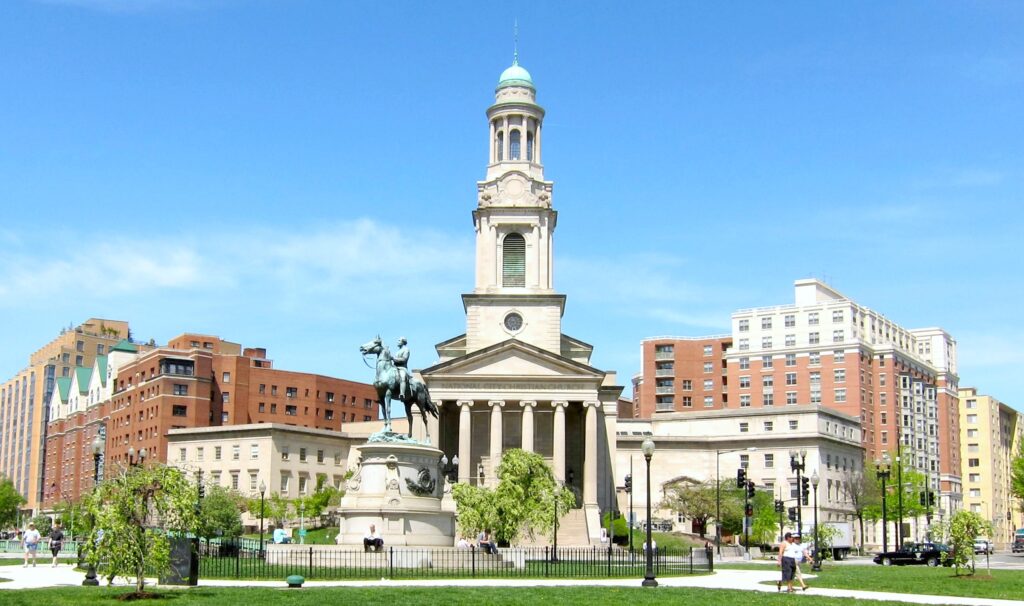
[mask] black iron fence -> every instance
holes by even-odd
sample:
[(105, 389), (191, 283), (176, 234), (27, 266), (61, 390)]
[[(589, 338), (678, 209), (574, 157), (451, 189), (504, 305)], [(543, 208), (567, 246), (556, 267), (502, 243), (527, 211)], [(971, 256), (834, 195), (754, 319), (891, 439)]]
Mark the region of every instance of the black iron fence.
[[(200, 546), (199, 578), (250, 579), (283, 579), (290, 575), (299, 574), (310, 580), (450, 578), (643, 578), (646, 570), (646, 554), (640, 551), (609, 550), (605, 547), (559, 547), (556, 553), (551, 547), (502, 548), (497, 555), (489, 554), (479, 549), (387, 547), (378, 552), (349, 547), (294, 545), (268, 545), (261, 551), (257, 544), (224, 542)], [(653, 569), (656, 576), (671, 576), (712, 572), (713, 568), (713, 552), (703, 549), (663, 549), (653, 553)]]

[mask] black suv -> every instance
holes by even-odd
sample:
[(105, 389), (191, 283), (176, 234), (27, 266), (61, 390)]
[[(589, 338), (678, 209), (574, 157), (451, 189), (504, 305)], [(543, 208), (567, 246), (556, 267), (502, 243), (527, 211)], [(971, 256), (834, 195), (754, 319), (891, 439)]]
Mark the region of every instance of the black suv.
[(921, 543), (907, 542), (898, 550), (879, 553), (873, 558), (874, 562), (885, 566), (923, 564), (932, 567), (942, 564), (947, 566), (951, 565), (944, 556), (949, 550), (948, 546), (940, 543)]

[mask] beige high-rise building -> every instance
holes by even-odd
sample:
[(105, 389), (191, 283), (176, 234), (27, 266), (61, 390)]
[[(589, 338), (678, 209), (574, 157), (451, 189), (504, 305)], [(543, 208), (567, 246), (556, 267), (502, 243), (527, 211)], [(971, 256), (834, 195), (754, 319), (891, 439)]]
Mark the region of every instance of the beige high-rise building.
[(44, 466), (49, 403), (59, 377), (70, 377), (76, 367), (92, 367), (97, 357), (106, 354), (112, 346), (129, 336), (129, 324), (123, 321), (92, 318), (80, 325), (63, 330), (60, 335), (30, 356), (28, 366), (0, 386), (0, 474), (12, 480), (16, 488), (26, 498), (25, 511), (35, 511), (42, 499), (46, 485)]
[(991, 538), (997, 549), (1006, 548), (1013, 539), (1014, 528), (1024, 526), (1021, 516), (1021, 502), (1011, 494), (1011, 460), (1019, 452), (1024, 434), (1022, 414), (991, 396), (979, 394), (977, 388), (961, 388), (959, 392), (959, 403), (965, 508), (979, 514), (992, 523), (993, 531)]

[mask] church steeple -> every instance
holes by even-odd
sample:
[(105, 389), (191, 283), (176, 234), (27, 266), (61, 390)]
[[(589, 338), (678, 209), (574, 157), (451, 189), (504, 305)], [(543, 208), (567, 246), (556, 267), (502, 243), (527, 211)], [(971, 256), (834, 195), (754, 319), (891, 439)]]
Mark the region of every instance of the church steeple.
[[(530, 73), (519, 64), (517, 49), (512, 65), (503, 71), (495, 91), (495, 103), (488, 108), (488, 161), (485, 180), (478, 182), (478, 205), (473, 214), (477, 237), (476, 274), (474, 293), (465, 297), (467, 309), (467, 338), (474, 346), (485, 346), (512, 336), (553, 351), (559, 351), (560, 320), (564, 297), (555, 293), (553, 286), (553, 235), (557, 218), (551, 202), (553, 183), (545, 180), (542, 162), (542, 129), (545, 112), (536, 102), (536, 89)], [(484, 325), (494, 321), (501, 331), (494, 331)]]

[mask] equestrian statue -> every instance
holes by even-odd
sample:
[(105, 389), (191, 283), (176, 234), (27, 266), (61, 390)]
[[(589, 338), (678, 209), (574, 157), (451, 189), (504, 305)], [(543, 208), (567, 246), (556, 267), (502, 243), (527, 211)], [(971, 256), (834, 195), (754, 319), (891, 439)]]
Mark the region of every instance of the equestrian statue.
[[(397, 354), (393, 357), (379, 335), (374, 339), (358, 348), (364, 357), (372, 354), (377, 356), (375, 368), (376, 375), (373, 384), (377, 392), (379, 404), (384, 416), (385, 426), (383, 432), (372, 437), (370, 441), (412, 440), (413, 416), (412, 407), (415, 403), (419, 409), (424, 426), (427, 444), (431, 443), (427, 418), (428, 413), (438, 419), (438, 409), (431, 399), (426, 385), (408, 371), (409, 350), (405, 338), (399, 338)], [(404, 403), (409, 424), (408, 437), (399, 437), (391, 431), (391, 415), (390, 406), (392, 399), (398, 399)]]

